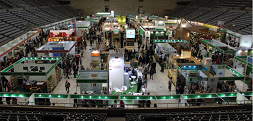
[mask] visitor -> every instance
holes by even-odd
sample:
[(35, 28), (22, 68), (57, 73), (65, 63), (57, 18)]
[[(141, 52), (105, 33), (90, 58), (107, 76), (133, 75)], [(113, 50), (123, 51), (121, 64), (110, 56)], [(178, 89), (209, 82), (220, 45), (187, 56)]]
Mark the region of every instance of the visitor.
[[(74, 78), (76, 78), (76, 64), (73, 65)], [(76, 57), (76, 59), (77, 59), (77, 58)]]
[(66, 79), (65, 85), (67, 93), (69, 93), (69, 90), (70, 84)]
[(179, 93), (182, 94), (184, 93), (184, 89), (180, 84), (179, 89)]
[(147, 80), (147, 77), (148, 71), (146, 67), (144, 70), (144, 76)]
[(123, 104), (125, 104), (121, 99), (120, 101), (120, 107), (123, 108), (126, 106)]
[(6, 97), (6, 102), (9, 106), (10, 104), (11, 97)]
[(154, 71), (155, 74), (156, 72), (156, 62), (154, 60), (151, 64), (151, 69), (155, 70)]
[(116, 108), (117, 108), (117, 100), (114, 100), (113, 107)]
[(160, 72), (164, 72), (164, 62), (161, 62), (161, 68)]
[(139, 77), (141, 76), (139, 76), (137, 84), (137, 92), (138, 94), (141, 89), (142, 85), (142, 79)]
[(171, 76), (168, 82), (168, 88), (170, 92), (171, 90), (172, 78)]
[(152, 68), (150, 71), (150, 80), (152, 76), (152, 81), (153, 79), (154, 70)]
[(9, 93), (11, 90), (11, 86), (10, 81), (6, 81), (6, 86), (8, 90)]
[[(78, 107), (77, 100), (77, 99), (72, 100), (74, 101), (73, 107)], [(73, 93), (76, 94), (77, 94), (77, 92)]]

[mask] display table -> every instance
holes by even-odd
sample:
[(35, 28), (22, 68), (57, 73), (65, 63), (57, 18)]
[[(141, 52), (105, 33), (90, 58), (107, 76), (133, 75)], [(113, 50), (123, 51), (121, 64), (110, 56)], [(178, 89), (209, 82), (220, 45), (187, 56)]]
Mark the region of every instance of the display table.
[(87, 94), (93, 94), (93, 91), (86, 91)]

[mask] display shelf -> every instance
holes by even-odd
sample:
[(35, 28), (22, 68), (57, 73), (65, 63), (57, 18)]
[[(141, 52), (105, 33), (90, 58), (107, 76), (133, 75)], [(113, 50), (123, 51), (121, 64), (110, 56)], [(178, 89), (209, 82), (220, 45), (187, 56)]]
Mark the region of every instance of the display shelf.
[(56, 78), (57, 84), (61, 79), (61, 67), (60, 69), (57, 65), (55, 69), (56, 73)]
[(12, 89), (16, 89), (18, 85), (18, 81), (17, 76), (11, 76), (10, 79), (11, 84), (12, 88)]
[(48, 91), (52, 91), (55, 86), (55, 78), (52, 74), (48, 79)]

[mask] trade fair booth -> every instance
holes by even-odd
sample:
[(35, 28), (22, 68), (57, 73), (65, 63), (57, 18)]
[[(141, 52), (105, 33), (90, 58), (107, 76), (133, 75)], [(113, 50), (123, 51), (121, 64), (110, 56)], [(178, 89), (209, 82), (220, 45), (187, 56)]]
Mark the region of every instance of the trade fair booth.
[(204, 40), (201, 42), (207, 45), (207, 51), (208, 51), (206, 55), (202, 55), (205, 56), (207, 56), (209, 59), (215, 52), (219, 52), (220, 54), (218, 55), (223, 55), (222, 59), (223, 58), (225, 58), (225, 61), (222, 60), (224, 59), (221, 60), (223, 64), (229, 65), (231, 67), (234, 65), (231, 65), (233, 61), (233, 59), (231, 59), (235, 56), (236, 50), (236, 49), (230, 46), (216, 40), (212, 39), (213, 40)]
[(163, 54), (165, 54), (164, 59), (164, 60), (168, 61), (169, 57), (169, 55), (177, 55), (177, 50), (174, 49), (170, 44), (166, 43), (157, 43), (156, 46), (157, 46), (155, 50), (155, 58), (157, 62), (163, 61), (159, 59), (162, 59), (158, 57), (160, 56), (158, 55), (161, 55), (162, 58), (161, 52)]
[(80, 86), (80, 94), (99, 94), (108, 95), (109, 93), (108, 83), (109, 79), (108, 77), (109, 73), (108, 70), (81, 70), (80, 69), (79, 74), (76, 80), (76, 81)]
[(249, 89), (250, 89), (251, 91), (252, 87), (250, 83), (251, 83), (252, 76), (253, 78), (252, 70), (253, 66), (252, 65), (252, 57), (250, 56), (236, 56), (234, 59), (234, 67), (233, 65), (234, 70), (235, 70), (241, 74), (243, 74), (245, 77), (244, 83), (247, 84), (248, 88)]
[(202, 65), (202, 63), (195, 58), (190, 55), (192, 54), (189, 54), (190, 50), (187, 54), (187, 52), (183, 52), (181, 56), (177, 55), (171, 55), (169, 56), (168, 67), (168, 76), (171, 77), (172, 77), (172, 81), (175, 85), (176, 83), (176, 82), (178, 75), (177, 77), (178, 67), (180, 65)]
[(76, 36), (82, 36), (82, 33), (86, 31), (88, 34), (89, 32), (90, 21), (76, 21)]
[(75, 36), (74, 38), (75, 34), (75, 30), (50, 30), (50, 32), (47, 38), (47, 41), (75, 41)]
[[(211, 74), (210, 73), (204, 66), (200, 65), (179, 65), (178, 68), (178, 72), (177, 81), (179, 81), (179, 79), (184, 87), (186, 95), (187, 94), (192, 92), (197, 93), (203, 92), (201, 93), (207, 92), (211, 92), (209, 93), (216, 92), (217, 82), (216, 76)], [(211, 82), (210, 80), (208, 82), (208, 79), (211, 79), (210, 77), (213, 77), (211, 78), (216, 79), (216, 82)], [(194, 84), (195, 88), (193, 90), (192, 87)], [(177, 83), (178, 85), (178, 82)], [(215, 84), (216, 83), (216, 86)]]
[(91, 66), (92, 70), (100, 70), (101, 68), (100, 53), (98, 50), (92, 50), (91, 55)]
[(34, 31), (30, 31), (19, 37), (14, 40), (11, 41), (0, 47), (0, 60), (5, 62), (6, 60), (7, 59), (13, 57), (13, 58), (16, 57), (17, 52), (21, 52), (21, 50), (24, 54), (25, 50), (24, 43), (26, 42), (30, 42), (32, 40), (36, 39), (36, 38), (39, 34), (41, 30), (37, 30), (37, 29)]
[(52, 41), (48, 42), (42, 46), (37, 49), (36, 50), (37, 53), (44, 53), (49, 54), (49, 57), (58, 57), (65, 56), (66, 54), (70, 55), (74, 55), (75, 57), (75, 46), (77, 42), (75, 41)]
[(109, 93), (111, 93), (112, 89), (115, 88), (121, 89), (124, 84), (124, 55), (122, 54), (110, 53), (109, 58), (109, 77), (115, 77), (113, 78), (109, 78)]
[(60, 80), (61, 78), (61, 69), (57, 65), (61, 62), (61, 58), (55, 57), (24, 57), (18, 61), (1, 71), (0, 74), (2, 76), (11, 76), (9, 82), (10, 80), (11, 85), (11, 89), (14, 90), (22, 92), (29, 91), (33, 93), (38, 91), (39, 88), (43, 90), (44, 92), (48, 92), (52, 91)]

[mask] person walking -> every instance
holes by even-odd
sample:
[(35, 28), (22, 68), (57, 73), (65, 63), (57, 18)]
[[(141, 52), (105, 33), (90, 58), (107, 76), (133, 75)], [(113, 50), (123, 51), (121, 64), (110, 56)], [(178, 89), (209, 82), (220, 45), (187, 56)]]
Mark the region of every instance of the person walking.
[(76, 78), (76, 64), (73, 65), (74, 78)]
[(164, 72), (164, 62), (161, 62), (161, 70), (159, 71)]
[(151, 80), (151, 76), (153, 81), (153, 79), (154, 69), (151, 69), (150, 72), (150, 78)]
[(145, 78), (147, 79), (147, 76), (148, 72), (147, 68), (145, 68), (144, 73)]
[(70, 84), (66, 79), (65, 85), (67, 93), (69, 93), (69, 90)]
[(173, 77), (171, 77), (168, 82), (168, 88), (170, 92), (171, 90), (172, 78)]
[(151, 69), (155, 70), (154, 71), (155, 74), (156, 72), (156, 62), (154, 60), (151, 64)]

